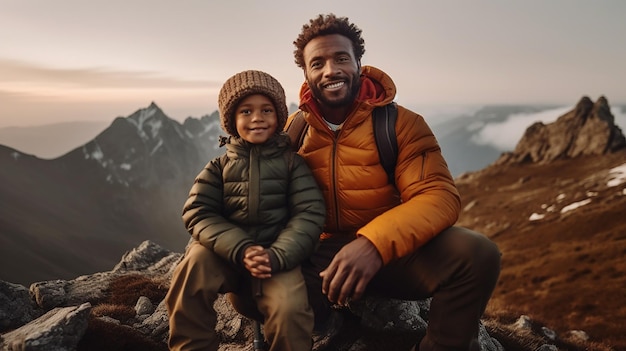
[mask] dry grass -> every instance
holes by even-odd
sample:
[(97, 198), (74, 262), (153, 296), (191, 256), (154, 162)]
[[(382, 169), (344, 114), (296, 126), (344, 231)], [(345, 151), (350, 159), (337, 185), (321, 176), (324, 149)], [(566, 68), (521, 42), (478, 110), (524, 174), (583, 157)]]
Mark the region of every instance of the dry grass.
[[(492, 315), (498, 315), (502, 310), (517, 316), (524, 314), (550, 327), (560, 335), (568, 335), (569, 330), (584, 330), (590, 337), (589, 350), (626, 350), (626, 339), (624, 335), (626, 328), (626, 221), (624, 217), (626, 198), (622, 192), (624, 185), (606, 188), (608, 170), (624, 163), (626, 159), (626, 150), (617, 154), (558, 161), (548, 165), (530, 165), (489, 168), (457, 180), (467, 210), (462, 213), (459, 224), (487, 234), (498, 244), (503, 254), (501, 276), (487, 311)], [(569, 204), (590, 198), (592, 202), (571, 212), (560, 213), (560, 209)], [(533, 213), (546, 214), (543, 219), (535, 221), (528, 220)], [(552, 205), (556, 206), (553, 212), (546, 210)]]
[(109, 292), (105, 302), (113, 304), (118, 304), (134, 306), (140, 296), (144, 296), (150, 299), (151, 302), (156, 305), (162, 301), (167, 292), (167, 287), (163, 283), (156, 279), (154, 279), (138, 274), (132, 274), (121, 276), (112, 282), (109, 287)]
[(129, 326), (110, 323), (102, 320), (92, 315), (89, 321), (88, 329), (77, 347), (77, 351), (167, 351), (168, 349), (166, 345), (162, 343), (157, 343)]
[[(522, 316), (516, 313), (503, 309), (493, 313), (487, 313), (483, 319), (483, 323), (490, 335), (498, 340), (507, 351), (521, 351), (536, 350), (543, 345), (548, 344), (556, 346), (559, 350), (580, 351), (609, 351), (613, 349), (605, 344), (583, 341), (567, 334), (561, 335), (556, 334), (554, 339), (548, 338), (548, 333), (552, 330), (551, 326), (543, 323), (537, 320), (530, 320), (530, 327), (527, 329), (519, 327), (518, 322)], [(544, 331), (546, 327), (550, 331)]]
[[(87, 330), (78, 347), (78, 351), (168, 351), (167, 346), (163, 343), (156, 342), (132, 327), (136, 316), (135, 305), (140, 296), (147, 296), (155, 306), (162, 301), (168, 288), (156, 280), (139, 274), (130, 274), (121, 276), (111, 282), (106, 296), (102, 301), (96, 302), (92, 309)], [(112, 323), (103, 319), (105, 316), (118, 320), (120, 324)]]

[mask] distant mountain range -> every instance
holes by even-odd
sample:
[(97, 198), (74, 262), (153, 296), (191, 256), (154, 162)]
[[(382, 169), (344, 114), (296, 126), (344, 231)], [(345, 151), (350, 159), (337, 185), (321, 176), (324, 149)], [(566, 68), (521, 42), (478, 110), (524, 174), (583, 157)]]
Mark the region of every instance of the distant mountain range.
[[(193, 179), (204, 164), (222, 152), (217, 147), (218, 136), (222, 134), (217, 111), (199, 118), (187, 118), (182, 124), (166, 116), (156, 104), (152, 104), (126, 117), (118, 117), (105, 129), (88, 141), (53, 159), (42, 159), (8, 146), (0, 146), (0, 266), (17, 268), (0, 270), (0, 279), (24, 284), (54, 278), (64, 278), (105, 269), (115, 263), (124, 251), (149, 238), (170, 250), (182, 250), (188, 238), (180, 219), (181, 208)], [(493, 144), (475, 142), (477, 126), (503, 122), (512, 115), (537, 113), (552, 106), (490, 106), (440, 121), (431, 115), (427, 119), (439, 141), (451, 171), (455, 176), (483, 168), (496, 160), (504, 152)], [(13, 128), (0, 129), (0, 136), (8, 129), (26, 141), (29, 137), (43, 138), (47, 131), (49, 140), (58, 140), (63, 126), (68, 128), (66, 135), (93, 133), (92, 126), (84, 124), (63, 124), (55, 127), (47, 126), (43, 129)], [(73, 258), (60, 258), (69, 250)], [(292, 103), (290, 112), (298, 107)]]
[[(455, 108), (451, 112), (441, 108), (433, 111), (425, 111), (423, 115), (433, 130), (441, 145), (453, 175), (457, 176), (465, 172), (481, 169), (496, 159), (502, 152), (510, 150), (487, 143), (480, 143), (475, 140), (478, 128), (493, 123), (501, 123), (511, 116), (536, 113), (555, 107), (547, 105), (513, 105), (499, 106), (495, 105), (478, 108), (471, 107)], [(108, 121), (75, 121), (28, 127), (0, 127), (0, 144), (17, 150), (21, 153), (35, 156), (42, 159), (56, 159), (92, 140), (112, 124)], [(207, 122), (213, 119), (217, 123), (218, 112), (216, 111), (199, 119)], [(288, 111), (292, 112), (297, 109), (297, 104), (291, 104)], [(222, 131), (219, 126), (210, 133), (218, 133)], [(419, 108), (415, 108), (415, 112), (422, 113)], [(193, 121), (194, 117), (187, 120)]]
[(207, 161), (219, 154), (217, 139), (219, 126), (217, 117), (208, 115), (200, 119), (189, 118), (182, 124), (167, 117), (155, 103), (126, 117), (116, 118), (111, 125), (92, 140), (60, 157), (52, 160), (44, 160), (5, 146), (0, 146), (0, 265), (0, 279), (25, 284), (40, 280), (71, 277), (100, 270), (111, 265), (126, 251), (148, 238), (172, 250), (183, 250), (189, 236), (184, 229), (180, 217), (182, 205), (194, 178)]
[(45, 125), (25, 127), (8, 127), (0, 128), (0, 145), (8, 146), (26, 154), (31, 154), (43, 159), (51, 159), (59, 157), (76, 148), (90, 141), (96, 136), (110, 125), (111, 121), (75, 121), (67, 122), (53, 123)]

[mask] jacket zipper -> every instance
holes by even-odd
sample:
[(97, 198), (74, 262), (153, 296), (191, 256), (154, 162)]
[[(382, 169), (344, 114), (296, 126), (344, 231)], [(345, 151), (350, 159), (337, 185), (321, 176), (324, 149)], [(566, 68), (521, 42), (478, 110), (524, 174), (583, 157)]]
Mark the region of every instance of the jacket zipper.
[(337, 195), (336, 164), (336, 156), (338, 141), (339, 137), (333, 131), (333, 147), (331, 157), (332, 163), (331, 161), (332, 189), (333, 199), (335, 214), (336, 221), (336, 226), (335, 231), (339, 230), (340, 226), (339, 222), (340, 220)]
[[(260, 159), (258, 149), (256, 145), (250, 149), (249, 164), (249, 190), (248, 194), (249, 212), (249, 219), (250, 223), (254, 223), (258, 222), (258, 213), (260, 197), (260, 174), (259, 165)], [(256, 238), (256, 232), (255, 235)]]

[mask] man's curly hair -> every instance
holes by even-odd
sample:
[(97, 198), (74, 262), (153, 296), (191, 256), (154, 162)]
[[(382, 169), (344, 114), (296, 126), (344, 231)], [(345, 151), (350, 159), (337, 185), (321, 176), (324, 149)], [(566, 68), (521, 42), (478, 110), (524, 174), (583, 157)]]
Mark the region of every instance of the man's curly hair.
[(356, 61), (360, 61), (365, 51), (364, 41), (361, 36), (362, 30), (352, 23), (350, 23), (348, 17), (338, 17), (331, 13), (326, 15), (321, 14), (316, 18), (310, 20), (308, 24), (303, 25), (301, 32), (297, 39), (293, 43), (297, 49), (294, 52), (295, 62), (297, 66), (304, 69), (305, 65), (303, 55), (304, 47), (313, 39), (320, 36), (335, 34), (339, 34), (344, 36), (351, 40)]

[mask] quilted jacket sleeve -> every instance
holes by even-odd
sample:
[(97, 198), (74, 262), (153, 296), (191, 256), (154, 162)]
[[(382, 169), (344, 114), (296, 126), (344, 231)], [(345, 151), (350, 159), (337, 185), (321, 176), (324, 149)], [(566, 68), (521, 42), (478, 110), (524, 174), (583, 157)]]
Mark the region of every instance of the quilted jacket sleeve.
[(185, 226), (194, 239), (199, 241), (203, 245), (234, 264), (239, 265), (237, 254), (242, 247), (253, 244), (253, 242), (244, 230), (235, 224), (223, 217), (223, 200), (224, 188), (222, 175), (224, 156), (210, 161), (196, 178), (190, 190), (188, 198), (184, 204), (182, 217)]
[(395, 183), (401, 197), (401, 204), (381, 214), (358, 230), (358, 235), (366, 236), (377, 248), (386, 263), (410, 253), (456, 222), (460, 211), (460, 197), (438, 143), (430, 128), (421, 116), (399, 106), (396, 130), (399, 150), (395, 173)]

